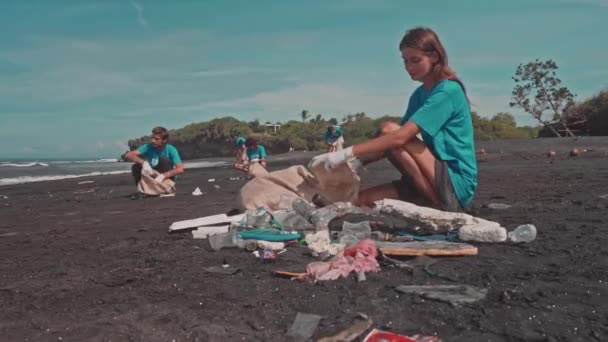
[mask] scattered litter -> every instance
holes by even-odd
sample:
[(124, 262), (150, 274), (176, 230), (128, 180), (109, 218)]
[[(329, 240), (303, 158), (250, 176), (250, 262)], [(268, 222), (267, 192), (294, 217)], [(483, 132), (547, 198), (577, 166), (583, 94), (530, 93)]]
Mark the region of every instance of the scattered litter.
[(284, 253), (288, 250), (287, 249), (284, 249), (280, 250), (278, 253), (277, 251), (277, 255), (279, 255)]
[(428, 267), (436, 263), (437, 261), (431, 257), (425, 256), (418, 256), (412, 260), (406, 261), (397, 260), (389, 257), (381, 253), (380, 256), (382, 261), (384, 265), (394, 266), (398, 268), (414, 269), (416, 267)]
[[(223, 274), (228, 275), (232, 275), (237, 273), (241, 270), (239, 268), (235, 268), (231, 267), (230, 268), (229, 265), (224, 265), (220, 266), (215, 266), (207, 267), (203, 268), (203, 270), (209, 273)], [(227, 266), (229, 267), (225, 267), (226, 266)]]
[(261, 249), (280, 250), (284, 250), (285, 244), (284, 242), (279, 242), (261, 241), (256, 241), (257, 247)]
[(340, 243), (349, 246), (356, 244), (358, 241), (370, 238), (371, 232), (370, 221), (365, 221), (358, 223), (352, 223), (344, 221), (342, 230), (343, 234), (340, 239)]
[(447, 212), (431, 208), (423, 207), (406, 202), (390, 199), (376, 201), (376, 213), (382, 215), (386, 216), (393, 220), (393, 225), (397, 227), (406, 226), (408, 231), (420, 235), (428, 235), (440, 233), (445, 233), (457, 229), (464, 229), (471, 234), (464, 235), (475, 241), (481, 241), (476, 239), (475, 231), (481, 231), (484, 236), (488, 230), (495, 231), (498, 237), (504, 236), (504, 240), (495, 240), (498, 241), (506, 241), (506, 230), (499, 223), (479, 218), (463, 213), (457, 213)]
[(196, 188), (192, 193), (193, 196), (199, 196), (203, 194), (203, 192), (199, 189), (201, 188), (197, 187)]
[[(597, 196), (603, 199), (608, 199), (608, 194), (604, 194), (606, 195), (601, 195)], [(7, 198), (5, 195), (4, 198)]]
[[(76, 191), (73, 192), (73, 194), (82, 194), (91, 193), (95, 192), (98, 188), (93, 188), (89, 189)], [(50, 194), (49, 196), (51, 196)]]
[(290, 341), (297, 342), (304, 342), (309, 340), (312, 336), (316, 330), (319, 323), (322, 317), (318, 315), (298, 312), (292, 324), (288, 330), (286, 334)]
[(505, 210), (511, 208), (511, 205), (502, 203), (491, 203), (486, 206), (490, 209), (499, 210)]
[[(399, 232), (397, 238), (404, 237), (409, 238), (401, 242), (410, 241), (459, 241), (458, 235), (458, 231), (450, 231), (444, 234), (440, 234), (424, 235), (424, 236), (413, 234), (406, 232)], [(395, 236), (389, 240), (395, 242)]]
[(576, 148), (575, 148), (571, 150), (569, 154), (570, 154), (571, 157), (576, 157), (580, 155), (580, 151)]
[(413, 241), (409, 242), (378, 242), (376, 243), (381, 252), (387, 255), (410, 256), (418, 256), (422, 255), (437, 256), (454, 256), (477, 255), (478, 251), (477, 247), (465, 243), (461, 243), (442, 241)]
[(8, 199), (8, 196), (4, 195), (0, 195), (0, 199)]
[(336, 255), (340, 252), (345, 248), (345, 244), (337, 244), (331, 243), (328, 230), (321, 230), (315, 233), (307, 235), (305, 239), (306, 242), (313, 255), (314, 256), (325, 255), (323, 254), (332, 255)]
[(213, 178), (209, 179), (208, 178), (208, 182), (215, 182), (215, 179)]
[(10, 232), (6, 233), (0, 234), (0, 237), (10, 237), (15, 236), (19, 234), (18, 232)]
[(222, 186), (216, 184), (212, 186), (216, 189), (220, 189), (221, 187)]
[(82, 181), (77, 183), (78, 185), (85, 184), (90, 184), (95, 182), (92, 180), (88, 180), (86, 181)]
[(305, 273), (298, 272), (280, 271), (275, 271), (274, 274), (281, 277), (286, 277), (292, 279), (297, 278), (301, 278), (305, 276), (307, 274)]
[(229, 230), (230, 225), (224, 225), (220, 226), (207, 226), (199, 227), (195, 230), (192, 231), (193, 238), (196, 239), (205, 239), (209, 237), (210, 236), (222, 233), (227, 233)]
[(276, 259), (277, 258), (277, 254), (274, 250), (270, 249), (265, 249), (259, 254), (260, 256), (260, 261), (263, 262), (272, 261)]
[(210, 246), (213, 250), (217, 251), (223, 248), (237, 247), (235, 240), (235, 236), (236, 232), (232, 231), (228, 231), (230, 232), (212, 235), (208, 237), (208, 241)]
[(242, 239), (247, 240), (259, 240), (277, 242), (281, 242), (299, 239), (301, 235), (296, 232), (292, 232), (282, 231), (278, 229), (268, 228), (258, 228), (254, 229), (246, 230), (238, 232), (238, 236)]
[(467, 285), (428, 285), (424, 286), (408, 285), (401, 285), (396, 287), (396, 291), (407, 294), (417, 294), (424, 298), (445, 302), (449, 303), (454, 306), (462, 304), (472, 303), (484, 298), (489, 290), (477, 288)]
[(322, 262), (312, 262), (307, 265), (306, 270), (307, 275), (304, 278), (313, 282), (325, 280), (334, 280), (340, 277), (346, 277), (352, 272), (377, 272), (379, 269), (379, 265), (376, 259), (377, 253), (376, 243), (372, 240), (368, 239), (360, 241), (355, 245), (344, 250), (343, 256), (336, 257), (330, 261)]
[(525, 224), (519, 226), (514, 230), (508, 233), (509, 240), (513, 242), (529, 242), (533, 241), (536, 237), (537, 231), (535, 226), (531, 224)]
[(363, 340), (363, 342), (381, 342), (385, 341), (396, 342), (416, 342), (416, 341), (408, 337), (385, 331), (382, 331), (377, 329), (373, 329)]
[(505, 228), (497, 224), (495, 225), (477, 224), (479, 225), (472, 225), (461, 227), (458, 231), (458, 238), (463, 241), (490, 242), (502, 242), (506, 241), (507, 237), (507, 232)]
[(175, 197), (176, 194), (174, 193), (169, 193), (165, 194), (160, 194), (160, 196), (161, 198), (166, 197)]
[(169, 232), (177, 230), (213, 225), (222, 224), (233, 222), (237, 222), (243, 219), (244, 214), (229, 216), (225, 214), (219, 214), (188, 220), (173, 222), (169, 228)]
[(363, 342), (442, 342), (439, 338), (435, 336), (423, 336), (419, 335), (411, 336), (405, 336), (390, 332), (379, 330), (374, 328), (363, 340)]
[(354, 340), (361, 335), (373, 325), (373, 321), (366, 316), (367, 315), (359, 314), (359, 321), (347, 328), (332, 336), (320, 338), (317, 342), (350, 342)]

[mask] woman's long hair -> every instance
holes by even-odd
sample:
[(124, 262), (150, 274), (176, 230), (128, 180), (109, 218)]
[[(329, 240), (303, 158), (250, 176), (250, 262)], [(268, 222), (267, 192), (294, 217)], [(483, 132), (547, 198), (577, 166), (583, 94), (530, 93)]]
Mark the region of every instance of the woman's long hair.
[(415, 27), (406, 32), (399, 45), (399, 49), (402, 50), (407, 47), (408, 48), (419, 50), (428, 56), (432, 56), (434, 52), (438, 58), (438, 60), (433, 67), (432, 71), (435, 79), (438, 82), (446, 79), (455, 81), (459, 83), (466, 95), (466, 89), (462, 81), (457, 77), (455, 72), (450, 67), (448, 63), (448, 57), (445, 49), (441, 43), (438, 36), (432, 29), (424, 27)]

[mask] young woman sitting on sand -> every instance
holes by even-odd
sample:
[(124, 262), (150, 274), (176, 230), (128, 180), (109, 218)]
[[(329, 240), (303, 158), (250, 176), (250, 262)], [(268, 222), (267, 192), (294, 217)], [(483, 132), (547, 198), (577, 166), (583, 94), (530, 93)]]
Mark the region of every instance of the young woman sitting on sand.
[[(428, 28), (414, 28), (406, 32), (399, 46), (406, 70), (412, 79), (422, 83), (410, 97), (408, 106), (400, 125), (393, 122), (384, 123), (380, 129), (380, 136), (366, 142), (349, 147), (342, 151), (326, 153), (312, 159), (314, 163), (324, 163), (326, 168), (334, 168), (355, 157), (360, 159), (365, 164), (386, 157), (403, 174), (400, 180), (366, 189), (359, 193), (358, 205), (373, 206), (375, 201), (387, 198), (398, 199), (447, 211), (463, 211), (470, 205), (477, 186), (477, 163), (475, 155), (474, 134), (469, 104), (463, 84), (449, 66), (446, 52), (435, 32)], [(422, 141), (415, 136), (421, 132)]]

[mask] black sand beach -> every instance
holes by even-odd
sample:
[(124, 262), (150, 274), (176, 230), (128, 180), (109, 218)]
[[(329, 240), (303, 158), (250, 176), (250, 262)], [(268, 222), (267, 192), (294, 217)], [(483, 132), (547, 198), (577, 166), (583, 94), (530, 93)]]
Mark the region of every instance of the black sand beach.
[[(106, 176), (0, 187), (0, 222), (0, 341), (282, 341), (297, 312), (313, 313), (323, 316), (314, 338), (336, 333), (354, 322), (357, 313), (367, 314), (378, 328), (405, 334), (437, 335), (445, 341), (608, 341), (608, 225), (608, 138), (479, 142), (478, 149), (484, 148), (487, 154), (479, 156), (479, 187), (471, 214), (499, 222), (510, 230), (525, 222), (537, 225), (538, 239), (528, 244), (478, 244), (479, 256), (438, 258), (431, 275), (418, 268), (414, 272), (386, 267), (360, 284), (351, 278), (313, 284), (274, 277), (273, 270), (302, 271), (312, 259), (305, 248), (290, 248), (273, 263), (262, 264), (249, 253), (236, 249), (211, 252), (206, 240), (194, 240), (189, 232), (168, 234), (167, 230), (171, 222), (226, 212), (235, 207), (236, 194), (245, 181), (228, 179), (242, 174), (228, 167), (189, 170), (178, 182), (178, 195), (172, 198), (130, 199), (134, 187), (128, 175)], [(395, 285), (466, 284), (489, 289), (487, 298), (477, 303), (458, 307), (395, 292)], [(396, 172), (381, 162), (361, 174), (367, 186), (396, 179)], [(272, 171), (294, 164), (306, 164), (313, 154), (300, 152), (271, 159)], [(205, 274), (203, 267), (220, 265), (225, 261), (242, 271), (234, 275)], [(486, 207), (490, 203), (512, 204), (508, 210), (494, 210)], [(588, 151), (571, 158), (567, 152), (575, 146)], [(205, 194), (194, 198), (190, 193), (198, 186)], [(558, 155), (551, 160), (545, 153), (553, 147)], [(95, 183), (77, 184), (90, 179)]]

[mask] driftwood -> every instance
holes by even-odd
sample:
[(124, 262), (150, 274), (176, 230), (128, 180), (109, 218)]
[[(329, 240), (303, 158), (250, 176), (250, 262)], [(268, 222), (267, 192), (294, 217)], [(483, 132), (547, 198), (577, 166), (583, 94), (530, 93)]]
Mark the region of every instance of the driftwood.
[(377, 246), (384, 255), (405, 256), (420, 256), (424, 255), (431, 256), (453, 256), (478, 255), (478, 249), (474, 246), (468, 244), (442, 241), (414, 241), (410, 242), (376, 242)]

